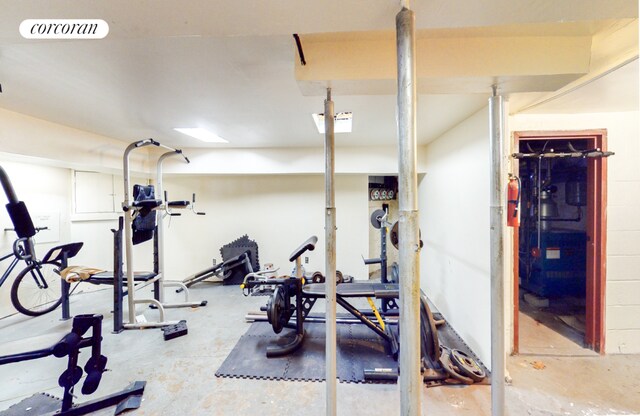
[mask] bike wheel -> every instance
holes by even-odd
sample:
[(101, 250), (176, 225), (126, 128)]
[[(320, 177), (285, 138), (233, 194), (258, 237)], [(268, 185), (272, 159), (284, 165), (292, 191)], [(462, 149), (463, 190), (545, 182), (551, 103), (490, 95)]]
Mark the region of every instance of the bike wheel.
[(62, 300), (60, 271), (62, 266), (58, 263), (49, 263), (37, 264), (33, 263), (21, 271), (16, 278), (11, 288), (11, 300), (14, 307), (20, 312), (29, 316), (38, 316), (49, 312), (57, 308), (60, 304)]

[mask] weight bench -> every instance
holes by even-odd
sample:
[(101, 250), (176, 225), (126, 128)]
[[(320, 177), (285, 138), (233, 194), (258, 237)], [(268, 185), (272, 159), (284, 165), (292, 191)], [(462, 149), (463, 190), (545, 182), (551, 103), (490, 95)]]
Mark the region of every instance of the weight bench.
[[(269, 279), (269, 283), (276, 287), (266, 306), (260, 309), (266, 311), (268, 319), (275, 333), (280, 333), (284, 327), (295, 329), (295, 337), (291, 342), (283, 346), (268, 346), (266, 352), (267, 357), (276, 357), (290, 354), (300, 347), (305, 337), (304, 321), (317, 300), (325, 297), (325, 283), (318, 283), (306, 284), (302, 276)], [(397, 299), (399, 295), (398, 284), (362, 282), (358, 283), (338, 284), (336, 288), (336, 302), (385, 341), (388, 351), (396, 359), (399, 351), (398, 341), (395, 334), (385, 322), (370, 298), (385, 299)], [(317, 240), (317, 236), (312, 236), (300, 246), (289, 256), (289, 260), (296, 263), (296, 269), (301, 276), (301, 257), (305, 252), (314, 250)], [(376, 321), (372, 320), (364, 313), (348, 302), (348, 298), (367, 298), (376, 317)], [(264, 283), (248, 275), (241, 287), (246, 295), (255, 287)], [(289, 322), (294, 313), (296, 315), (294, 323)], [(290, 302), (294, 297), (294, 305)]]
[[(120, 284), (118, 285), (114, 276), (117, 274), (112, 271), (104, 271), (92, 275), (88, 278), (77, 282), (78, 283), (86, 282), (95, 285), (114, 285), (114, 298), (118, 298), (114, 306), (114, 312), (117, 315), (116, 309), (122, 305), (122, 298), (128, 294), (127, 290), (124, 287), (123, 279), (120, 280)], [(70, 296), (73, 291), (70, 283), (62, 278), (62, 295), (61, 299), (62, 311), (62, 319), (67, 320), (71, 318), (70, 307)], [(134, 278), (135, 282), (144, 285), (152, 283), (157, 275), (156, 273), (143, 271), (144, 272), (134, 272)], [(127, 273), (123, 271), (123, 276)]]
[[(114, 275), (114, 271), (105, 271), (93, 275), (88, 279), (82, 281), (87, 282), (92, 284), (99, 285), (107, 284), (109, 285), (113, 284)], [(139, 282), (148, 282), (158, 275), (153, 272), (134, 272), (134, 281)], [(126, 270), (124, 273), (126, 274)]]
[[(268, 358), (287, 355), (294, 352), (302, 345), (305, 336), (304, 323), (316, 301), (326, 296), (326, 283), (316, 283), (306, 284), (301, 274), (301, 256), (307, 251), (314, 250), (318, 237), (312, 236), (292, 253), (289, 260), (295, 261), (298, 276), (270, 279), (269, 283), (277, 286), (266, 305), (260, 309), (267, 313), (267, 319), (276, 334), (287, 328), (294, 329), (294, 339), (287, 344), (267, 346), (266, 353)], [(440, 381), (450, 378), (458, 383), (469, 384), (481, 381), (485, 376), (484, 370), (468, 355), (458, 350), (454, 350), (440, 344), (435, 322), (425, 294), (421, 291), (420, 314), (421, 373), (425, 382)], [(363, 282), (361, 283), (342, 283), (336, 285), (336, 303), (345, 309), (354, 317), (378, 335), (384, 340), (387, 353), (397, 360), (399, 351), (398, 340), (396, 334), (400, 331), (391, 331), (389, 323), (383, 317), (397, 314), (397, 310), (383, 310), (381, 315), (371, 298), (381, 299), (382, 305), (390, 305), (399, 299), (399, 284), (387, 282), (377, 283)], [(364, 380), (391, 380), (398, 377), (398, 372), (387, 369), (365, 369)], [(253, 289), (264, 283), (249, 274), (241, 286), (245, 295), (249, 295)], [(372, 313), (356, 309), (348, 300), (366, 297), (372, 309)]]

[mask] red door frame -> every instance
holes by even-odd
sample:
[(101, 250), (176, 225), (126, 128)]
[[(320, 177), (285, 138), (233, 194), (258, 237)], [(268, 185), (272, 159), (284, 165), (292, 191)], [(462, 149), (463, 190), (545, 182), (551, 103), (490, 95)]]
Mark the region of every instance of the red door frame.
[[(589, 190), (587, 202), (587, 234), (588, 238), (587, 249), (586, 302), (586, 323), (585, 346), (603, 355), (605, 351), (606, 242), (606, 207), (607, 185), (607, 158), (590, 158), (587, 165), (587, 186)], [(513, 148), (517, 151), (521, 140), (558, 140), (575, 139), (588, 140), (591, 148), (597, 148), (603, 151), (607, 151), (607, 133), (605, 129), (597, 130), (565, 131), (522, 131), (513, 133)], [(518, 243), (518, 228), (513, 228), (514, 276), (513, 354), (517, 354), (519, 350), (519, 285), (518, 266), (519, 262)]]

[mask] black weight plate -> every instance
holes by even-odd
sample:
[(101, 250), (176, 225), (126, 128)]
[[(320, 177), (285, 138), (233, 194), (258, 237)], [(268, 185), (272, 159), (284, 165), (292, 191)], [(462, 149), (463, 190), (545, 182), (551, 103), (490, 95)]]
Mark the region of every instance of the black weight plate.
[(392, 265), (391, 282), (394, 283), (399, 283), (400, 278), (399, 271), (399, 264), (394, 262)]
[(325, 282), (325, 278), (322, 274), (321, 272), (317, 271), (315, 272), (314, 272), (311, 278), (312, 283), (323, 283)]
[(284, 326), (282, 322), (284, 313), (285, 313), (286, 304), (284, 296), (284, 289), (278, 285), (269, 299), (267, 305), (267, 316), (269, 323), (271, 323), (273, 329), (276, 334), (281, 332)]
[[(399, 228), (398, 221), (396, 221), (393, 226), (390, 233), (390, 239), (393, 246), (397, 249), (398, 249), (399, 240), (398, 234), (399, 236)], [(423, 241), (421, 239), (421, 230), (419, 230), (419, 245), (421, 249), (424, 245)]]
[(459, 369), (455, 366), (451, 360), (451, 350), (445, 347), (441, 348), (440, 362), (442, 366), (449, 376), (454, 379), (464, 384), (470, 385), (474, 383), (473, 379), (472, 379), (461, 374), (460, 373)]
[(398, 221), (396, 221), (392, 227), (390, 234), (390, 240), (393, 246), (397, 249), (398, 249), (398, 227), (399, 229)]
[(343, 275), (341, 271), (337, 270), (336, 273), (336, 283), (343, 283), (344, 281)]
[(372, 214), (370, 219), (372, 226), (376, 229), (380, 229), (381, 227), (381, 221), (380, 219), (385, 216), (385, 211), (381, 209), (376, 209)]
[(420, 315), (421, 319), (421, 334), (423, 338), (423, 343), (426, 355), (432, 362), (437, 363), (440, 358), (440, 346), (437, 329), (431, 312), (425, 297), (421, 295), (421, 311)]
[(459, 369), (461, 374), (465, 376), (470, 378), (476, 382), (482, 381), (486, 376), (485, 372), (477, 363), (474, 359), (464, 352), (456, 349), (451, 349), (451, 360), (454, 365)]

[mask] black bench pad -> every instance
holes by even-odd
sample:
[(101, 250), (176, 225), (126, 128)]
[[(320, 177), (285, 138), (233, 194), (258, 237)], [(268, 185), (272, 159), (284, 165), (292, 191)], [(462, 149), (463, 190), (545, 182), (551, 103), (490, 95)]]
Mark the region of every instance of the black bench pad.
[[(111, 271), (107, 271), (98, 273), (85, 280), (87, 282), (99, 285), (100, 284), (113, 284), (114, 277), (114, 273)], [(134, 281), (139, 282), (146, 282), (152, 279), (158, 275), (156, 273), (143, 271), (144, 272), (134, 272)], [(122, 273), (126, 281), (126, 271)]]
[(167, 206), (171, 208), (186, 208), (190, 205), (190, 201), (185, 200), (181, 200), (179, 201), (169, 201), (167, 202)]

